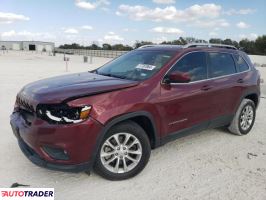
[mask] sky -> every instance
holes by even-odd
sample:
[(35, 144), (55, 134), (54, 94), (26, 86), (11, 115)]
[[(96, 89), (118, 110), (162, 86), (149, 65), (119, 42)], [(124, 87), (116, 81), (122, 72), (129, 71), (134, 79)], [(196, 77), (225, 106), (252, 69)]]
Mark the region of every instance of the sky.
[(177, 39), (180, 37), (193, 37), (208, 40), (211, 38), (219, 38), (223, 39), (230, 38), (238, 41), (244, 38), (254, 40), (261, 35), (266, 34), (266, 0), (232, 0), (228, 1), (208, 0), (117, 0), (0, 0), (0, 40), (29, 40), (52, 41), (57, 45), (76, 42), (82, 45), (89, 45), (92, 43), (100, 44), (107, 43), (115, 44), (119, 43), (133, 45), (136, 40), (143, 40), (158, 43), (165, 41)]

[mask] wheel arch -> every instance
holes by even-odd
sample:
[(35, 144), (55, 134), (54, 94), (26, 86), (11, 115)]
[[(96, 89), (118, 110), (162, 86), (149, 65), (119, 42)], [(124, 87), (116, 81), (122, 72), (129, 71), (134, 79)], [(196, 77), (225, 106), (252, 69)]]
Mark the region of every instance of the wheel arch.
[(105, 124), (96, 141), (96, 144), (93, 150), (93, 153), (91, 159), (92, 166), (94, 165), (97, 153), (98, 153), (100, 146), (103, 140), (105, 135), (110, 128), (122, 122), (130, 120), (133, 121), (142, 127), (145, 131), (150, 141), (151, 147), (155, 148), (160, 145), (160, 141), (158, 131), (156, 127), (155, 121), (153, 117), (149, 112), (145, 111), (136, 111), (138, 112), (134, 112), (121, 115), (114, 118), (110, 120)]
[(254, 102), (256, 109), (259, 103), (259, 98), (258, 94), (254, 93), (252, 93), (247, 95), (243, 98), (251, 100)]
[(251, 89), (244, 92), (239, 100), (239, 101), (236, 106), (234, 112), (235, 114), (237, 110), (244, 98), (245, 99), (249, 99), (253, 101), (255, 105), (256, 109), (258, 107), (260, 100), (260, 91), (257, 89), (253, 89), (251, 91)]

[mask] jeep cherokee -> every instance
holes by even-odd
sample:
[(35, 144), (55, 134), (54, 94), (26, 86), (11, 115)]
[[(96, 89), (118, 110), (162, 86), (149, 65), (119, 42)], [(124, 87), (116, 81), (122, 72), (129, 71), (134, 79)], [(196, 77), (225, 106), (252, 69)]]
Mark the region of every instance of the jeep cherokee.
[(229, 131), (238, 135), (247, 135), (253, 126), (260, 95), (260, 76), (245, 53), (231, 46), (208, 44), (191, 44), (186, 46), (164, 45), (148, 45), (132, 51), (121, 56), (93, 71), (49, 78), (28, 84), (18, 93), (11, 119), (11, 126), (21, 149), (28, 159), (37, 165), (52, 169), (75, 172), (95, 170), (100, 175), (111, 180), (120, 180), (132, 177), (140, 172), (148, 162), (151, 150), (169, 141), (196, 131), (223, 126), (228, 127)]

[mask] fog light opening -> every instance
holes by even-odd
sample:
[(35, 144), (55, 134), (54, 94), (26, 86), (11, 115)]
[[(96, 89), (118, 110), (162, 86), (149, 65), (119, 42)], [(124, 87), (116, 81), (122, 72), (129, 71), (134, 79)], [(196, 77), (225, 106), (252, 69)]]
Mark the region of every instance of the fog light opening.
[(43, 146), (43, 148), (42, 149), (52, 158), (56, 160), (69, 160), (69, 156), (66, 150), (58, 148), (49, 147), (47, 146)]

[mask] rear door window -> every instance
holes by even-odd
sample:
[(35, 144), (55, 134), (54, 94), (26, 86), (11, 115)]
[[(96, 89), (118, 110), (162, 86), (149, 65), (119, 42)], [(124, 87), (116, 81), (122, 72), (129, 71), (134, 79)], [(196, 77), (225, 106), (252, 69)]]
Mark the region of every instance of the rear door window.
[(203, 80), (207, 78), (207, 71), (206, 54), (203, 52), (194, 52), (186, 55), (174, 65), (170, 71), (170, 73), (173, 72), (179, 72), (186, 73), (190, 76), (191, 80), (191, 82), (196, 81)]
[(231, 54), (225, 53), (209, 53), (209, 58), (210, 76), (211, 78), (223, 76), (232, 74), (236, 73), (236, 69), (234, 60)]
[(238, 66), (238, 71), (241, 72), (246, 71), (250, 68), (249, 67), (245, 60), (239, 55), (234, 55), (234, 57), (236, 62), (237, 68)]

